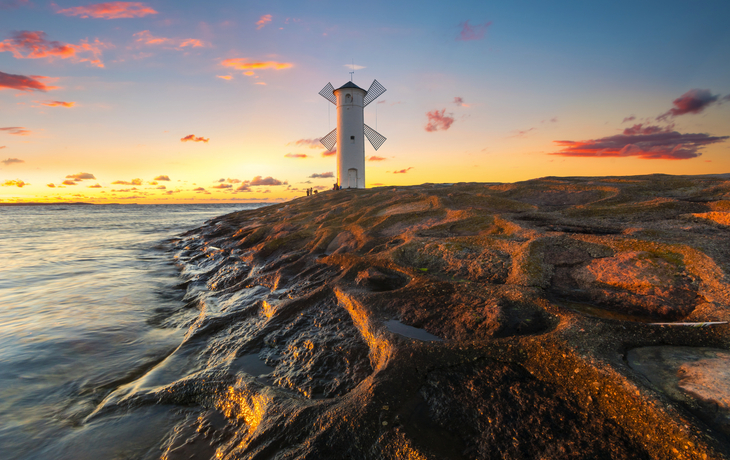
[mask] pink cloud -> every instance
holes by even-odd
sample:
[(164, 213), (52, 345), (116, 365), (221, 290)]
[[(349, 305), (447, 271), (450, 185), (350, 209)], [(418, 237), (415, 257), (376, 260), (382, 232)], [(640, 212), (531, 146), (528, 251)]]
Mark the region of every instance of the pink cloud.
[(469, 21), (468, 20), (459, 24), (462, 29), (460, 35), (457, 39), (462, 41), (477, 40), (483, 39), (487, 29), (492, 23), (491, 21), (487, 22), (483, 24), (478, 24), (473, 26), (469, 25)]
[(337, 154), (337, 150), (335, 149), (336, 150), (326, 151), (322, 152), (321, 156), (324, 157), (328, 157), (333, 156)]
[(404, 174), (408, 172), (410, 170), (414, 168), (412, 167), (410, 167), (405, 169), (394, 171), (393, 170), (393, 174)]
[(718, 101), (720, 95), (712, 95), (709, 89), (692, 89), (673, 101), (674, 107), (665, 113), (656, 118), (659, 120), (663, 120), (669, 117), (674, 117), (690, 113), (696, 114), (700, 113), (709, 106)]
[(469, 107), (469, 104), (466, 104), (464, 101), (462, 97), (455, 97), (453, 103), (458, 106), (461, 107)]
[(303, 159), (308, 157), (308, 155), (299, 153), (288, 153), (284, 155), (284, 156), (288, 158), (292, 158)]
[(201, 142), (208, 143), (209, 139), (210, 138), (205, 138), (201, 136), (200, 137), (196, 137), (194, 136), (196, 135), (192, 134), (179, 139), (182, 141), (180, 142), (186, 142), (190, 141), (195, 142)]
[(448, 130), (455, 120), (451, 114), (445, 116), (445, 109), (440, 110), (442, 111), (436, 110), (425, 113), (428, 118), (428, 122), (425, 128), (426, 132), (433, 132), (439, 130)]
[(640, 124), (625, 130), (623, 134), (593, 140), (577, 141), (553, 141), (563, 149), (550, 155), (556, 155), (574, 157), (593, 157), (597, 158), (614, 157), (637, 157), (641, 159), (656, 159), (675, 160), (695, 158), (701, 155), (700, 149), (705, 146), (725, 141), (729, 136), (714, 137), (707, 134), (683, 134), (671, 130), (671, 126), (667, 128), (662, 128), (654, 126), (644, 126)]
[[(98, 67), (105, 67), (101, 60), (102, 49), (110, 46), (96, 39), (92, 44), (88, 40), (83, 40), (77, 45), (63, 43), (56, 41), (50, 41), (46, 39), (47, 33), (40, 31), (17, 31), (12, 33), (10, 38), (0, 42), (0, 52), (11, 52), (16, 59), (36, 59), (45, 58), (52, 59), (56, 58), (65, 59), (71, 59), (77, 62), (87, 62)], [(81, 57), (80, 54), (88, 54), (88, 57)]]
[(622, 122), (623, 123), (635, 120), (637, 118), (633, 115), (624, 118)]
[(23, 127), (3, 127), (5, 128), (0, 128), (0, 131), (6, 131), (9, 133), (7, 134), (26, 136), (24, 135), (28, 135), (32, 132), (31, 131), (26, 129)]
[(271, 14), (267, 14), (260, 17), (259, 21), (256, 22), (257, 30), (259, 30), (265, 26), (266, 24), (270, 23), (272, 19), (272, 15)]
[(134, 34), (132, 35), (136, 38), (135, 42), (146, 45), (170, 47), (180, 50), (186, 47), (194, 48), (207, 46), (207, 44), (200, 40), (191, 38), (185, 39), (158, 37), (153, 36), (148, 29)]
[(77, 16), (83, 18), (90, 18), (113, 19), (142, 17), (153, 14), (159, 13), (147, 5), (140, 2), (127, 2), (115, 1), (95, 4), (58, 10), (57, 13), (69, 16)]
[(58, 87), (48, 86), (36, 79), (44, 79), (49, 77), (33, 75), (34, 76), (28, 76), (9, 74), (0, 72), (0, 89), (8, 88), (9, 89), (15, 89), (21, 91), (39, 91), (44, 92), (48, 90), (56, 89)]
[(373, 155), (374, 156), (369, 157), (368, 160), (369, 161), (384, 161), (388, 159), (384, 157), (381, 157)]

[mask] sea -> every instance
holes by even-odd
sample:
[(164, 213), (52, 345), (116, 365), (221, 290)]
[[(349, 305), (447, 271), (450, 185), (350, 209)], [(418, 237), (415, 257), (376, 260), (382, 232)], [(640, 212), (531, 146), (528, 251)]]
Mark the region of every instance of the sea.
[(0, 459), (106, 459), (159, 458), (161, 439), (175, 422), (175, 414), (163, 407), (151, 407), (127, 416), (89, 418), (111, 387), (133, 381), (177, 348), (186, 333), (185, 327), (162, 327), (154, 320), (156, 312), (181, 308), (185, 291), (181, 287), (180, 268), (176, 265), (170, 242), (177, 235), (202, 225), (211, 218), (236, 211), (261, 207), (265, 204), (240, 204), (113, 205), (61, 205), (0, 207)]

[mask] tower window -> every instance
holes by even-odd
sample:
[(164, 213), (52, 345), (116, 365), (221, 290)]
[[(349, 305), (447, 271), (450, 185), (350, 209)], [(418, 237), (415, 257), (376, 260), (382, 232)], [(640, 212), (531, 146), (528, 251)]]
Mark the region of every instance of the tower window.
[(355, 137), (353, 134), (351, 137), (350, 135), (351, 144), (354, 144), (355, 142)]

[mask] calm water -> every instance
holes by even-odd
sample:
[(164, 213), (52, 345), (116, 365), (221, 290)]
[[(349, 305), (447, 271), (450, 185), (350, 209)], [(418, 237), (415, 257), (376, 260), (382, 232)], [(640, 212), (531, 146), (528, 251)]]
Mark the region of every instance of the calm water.
[(85, 420), (112, 387), (132, 380), (165, 357), (178, 346), (185, 331), (178, 328), (158, 328), (152, 320), (155, 310), (179, 308), (184, 291), (175, 288), (181, 282), (172, 256), (164, 241), (221, 214), (262, 206), (257, 204), (211, 205), (42, 206), (36, 207), (0, 207), (0, 457), (5, 459), (66, 458), (133, 458), (154, 457), (159, 439), (172, 422), (171, 415), (161, 408), (151, 408), (130, 418), (120, 417), (89, 422)]

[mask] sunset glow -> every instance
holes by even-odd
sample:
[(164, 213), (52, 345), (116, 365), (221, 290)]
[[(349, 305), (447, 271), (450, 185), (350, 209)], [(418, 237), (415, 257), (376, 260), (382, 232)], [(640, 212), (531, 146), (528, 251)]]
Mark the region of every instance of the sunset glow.
[(263, 4), (223, 2), (192, 4), (160, 0), (147, 2), (0, 2), (0, 202), (180, 203), (185, 202), (282, 201), (305, 195), (307, 189), (330, 190), (336, 179), (336, 151), (327, 151), (318, 141), (336, 126), (336, 110), (317, 93), (330, 81), (337, 88), (351, 79), (366, 89), (376, 77), (388, 91), (365, 109), (365, 123), (389, 139), (377, 152), (366, 146), (367, 186), (454, 182), (509, 182), (545, 176), (730, 173), (730, 36), (722, 19), (730, 10), (728, 3), (705, 3), (691, 7), (679, 2), (549, 5), (534, 1), (529, 8), (471, 2), (437, 4), (377, 2), (355, 13), (335, 2)]

